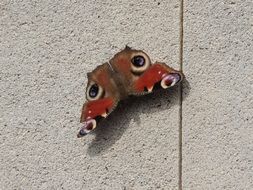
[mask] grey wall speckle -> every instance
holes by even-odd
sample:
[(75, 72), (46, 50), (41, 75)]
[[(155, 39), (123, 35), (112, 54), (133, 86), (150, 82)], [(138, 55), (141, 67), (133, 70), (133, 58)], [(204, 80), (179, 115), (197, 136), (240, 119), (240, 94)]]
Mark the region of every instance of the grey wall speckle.
[[(77, 139), (76, 135), (80, 127), (79, 120), (81, 108), (85, 100), (86, 73), (108, 60), (126, 45), (143, 50), (149, 54), (153, 62), (157, 60), (162, 61), (177, 69), (179, 68), (179, 13), (180, 1), (170, 0), (114, 1), (37, 1), (33, 0), (15, 1), (2, 0), (0, 4), (0, 168), (0, 189), (124, 189), (129, 190), (166, 189), (178, 189), (179, 129), (179, 87), (165, 91), (160, 91), (143, 97), (131, 98), (123, 102), (94, 133), (81, 139)], [(253, 189), (253, 173), (252, 169), (253, 147), (253, 98), (252, 94), (253, 58), (252, 52), (253, 4), (251, 0), (221, 1), (185, 0), (184, 23), (184, 72), (187, 79), (184, 83), (183, 112), (183, 189), (239, 189), (248, 190)]]

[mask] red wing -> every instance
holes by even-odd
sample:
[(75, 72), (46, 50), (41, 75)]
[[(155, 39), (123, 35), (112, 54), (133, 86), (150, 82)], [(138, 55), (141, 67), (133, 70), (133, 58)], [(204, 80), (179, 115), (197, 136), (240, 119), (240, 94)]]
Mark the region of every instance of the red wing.
[(88, 102), (83, 105), (81, 117), (80, 122), (84, 124), (84, 125), (80, 130), (78, 134), (78, 137), (81, 137), (85, 135), (95, 128), (100, 118), (101, 117), (106, 118), (109, 113), (115, 108), (117, 104), (118, 103), (114, 101), (113, 98), (108, 97), (106, 98), (105, 98)]
[(126, 91), (128, 92), (128, 95), (140, 95), (152, 92), (153, 88), (157, 84), (163, 88), (167, 88), (173, 86), (178, 83), (184, 78), (182, 72), (173, 69), (163, 63), (159, 63), (151, 64), (151, 61), (148, 55), (144, 52), (140, 50), (136, 50), (126, 47), (125, 49), (115, 55), (111, 61), (112, 65), (115, 69), (124, 79)]
[(179, 83), (183, 78), (184, 77), (182, 73), (171, 68), (165, 64), (163, 63), (155, 63), (148, 68), (135, 82), (134, 80), (133, 87), (134, 93), (152, 92), (153, 88), (155, 84), (159, 83), (161, 87), (165, 89)]
[(87, 120), (88, 119), (93, 119), (97, 117), (98, 116), (102, 116), (106, 117), (110, 109), (111, 111), (112, 107), (113, 109), (114, 103), (113, 99), (108, 97), (109, 98), (105, 98), (88, 102), (84, 104), (82, 111), (81, 117), (80, 121), (81, 123)]
[(102, 65), (98, 66), (95, 70), (88, 74), (88, 83), (86, 91), (86, 96), (87, 102), (83, 106), (81, 114), (80, 122), (84, 124), (80, 130), (77, 136), (80, 137), (85, 135), (95, 128), (101, 118), (105, 118), (116, 106), (119, 99), (118, 90), (109, 67), (107, 63)]

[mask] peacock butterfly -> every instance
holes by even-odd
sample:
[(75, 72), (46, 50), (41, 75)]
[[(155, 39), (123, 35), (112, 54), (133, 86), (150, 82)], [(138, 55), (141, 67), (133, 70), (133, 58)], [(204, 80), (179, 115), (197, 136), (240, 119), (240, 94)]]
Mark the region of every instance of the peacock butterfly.
[(175, 85), (182, 81), (184, 76), (182, 72), (175, 70), (164, 63), (157, 62), (151, 65), (151, 60), (147, 54), (140, 50), (131, 49), (130, 47), (126, 46), (126, 48), (118, 53), (109, 61), (99, 66), (94, 70), (87, 74), (88, 80), (86, 91), (86, 98), (87, 100), (82, 109), (80, 121), (83, 125), (78, 134), (77, 137), (81, 137), (87, 134), (96, 127), (101, 118), (106, 118), (113, 110), (117, 105), (119, 101), (126, 98), (130, 95), (143, 95), (152, 92), (155, 86), (166, 89)]

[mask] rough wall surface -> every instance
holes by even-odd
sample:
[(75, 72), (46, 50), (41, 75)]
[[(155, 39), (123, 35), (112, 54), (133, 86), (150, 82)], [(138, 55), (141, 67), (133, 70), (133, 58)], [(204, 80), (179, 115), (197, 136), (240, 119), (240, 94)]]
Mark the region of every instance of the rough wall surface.
[(183, 103), (183, 189), (223, 189), (248, 190), (253, 188), (253, 97), (253, 53), (253, 3), (251, 0), (245, 1), (207, 1), (186, 1), (185, 12), (185, 19), (184, 70), (190, 85), (190, 94)]
[(179, 1), (143, 1), (138, 2), (134, 1), (53, 1), (5, 1), (1, 3), (1, 39), (1, 111), (1, 155), (0, 159), (1, 189), (131, 189), (147, 189), (168, 188), (173, 189), (177, 188), (178, 138), (178, 88), (166, 92), (153, 94), (143, 98), (136, 98), (122, 103), (104, 126), (97, 130), (94, 134), (80, 140), (75, 137), (80, 127), (79, 121), (81, 108), (85, 98), (86, 79), (86, 72), (90, 71), (100, 64), (104, 63), (127, 44), (131, 47), (143, 49), (149, 54), (153, 61), (160, 59), (178, 69), (178, 49)]
[[(167, 91), (160, 91), (144, 97), (132, 98), (121, 103), (105, 123), (92, 134), (80, 140), (75, 137), (79, 127), (80, 110), (85, 98), (86, 72), (93, 70), (98, 65), (104, 63), (127, 44), (132, 47), (145, 50), (153, 61), (159, 60), (179, 69), (179, 8), (180, 2), (175, 0), (153, 1), (144, 0), (140, 1), (58, 1), (9, 1), (5, 0), (0, 2), (0, 166), (0, 189), (149, 189), (178, 189), (179, 130), (179, 91), (177, 87)], [(183, 114), (183, 189), (253, 189), (252, 163), (253, 153), (252, 121), (253, 109), (252, 85), (253, 67), (252, 16), (253, 4), (251, 0), (243, 1), (199, 1), (185, 1), (184, 71), (187, 77), (184, 87)]]

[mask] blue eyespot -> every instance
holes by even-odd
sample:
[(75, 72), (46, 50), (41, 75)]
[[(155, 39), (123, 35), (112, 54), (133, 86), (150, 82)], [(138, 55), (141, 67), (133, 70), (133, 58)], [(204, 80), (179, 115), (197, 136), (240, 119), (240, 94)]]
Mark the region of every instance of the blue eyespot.
[(95, 98), (97, 96), (99, 89), (98, 85), (97, 84), (93, 84), (90, 88), (89, 91), (89, 95), (91, 98)]
[(132, 63), (135, 67), (141, 67), (145, 65), (145, 60), (143, 56), (134, 56), (131, 61)]

